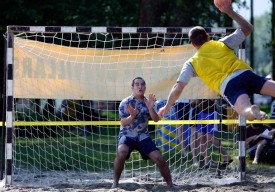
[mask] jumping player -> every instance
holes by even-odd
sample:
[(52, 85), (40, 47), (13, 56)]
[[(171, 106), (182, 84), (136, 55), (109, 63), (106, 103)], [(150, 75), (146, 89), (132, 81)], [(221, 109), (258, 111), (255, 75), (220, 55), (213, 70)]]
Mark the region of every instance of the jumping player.
[(252, 105), (250, 101), (250, 96), (254, 93), (268, 95), (275, 97), (275, 81), (269, 80), (264, 77), (259, 76), (253, 72), (250, 66), (236, 56), (233, 50), (238, 47), (253, 30), (253, 26), (240, 15), (232, 9), (231, 1), (220, 1), (216, 3), (216, 7), (222, 12), (226, 14), (238, 23), (239, 28), (232, 34), (223, 38), (218, 41), (210, 40), (210, 38), (203, 27), (198, 26), (193, 28), (189, 31), (189, 38), (192, 44), (197, 50), (196, 54), (192, 57), (184, 64), (180, 74), (168, 97), (166, 105), (159, 110), (158, 114), (160, 118), (167, 113), (172, 105), (180, 96), (184, 88), (192, 77), (197, 76), (209, 87), (224, 97), (231, 105), (237, 113), (249, 120), (263, 120), (267, 118), (266, 112), (261, 111), (257, 105)]

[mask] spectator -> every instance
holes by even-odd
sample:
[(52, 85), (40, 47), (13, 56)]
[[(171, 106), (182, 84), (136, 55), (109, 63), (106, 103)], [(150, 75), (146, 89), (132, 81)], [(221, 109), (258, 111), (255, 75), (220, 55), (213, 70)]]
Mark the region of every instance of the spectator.
[(248, 145), (249, 149), (248, 148), (248, 153), (251, 159), (253, 159), (252, 165), (253, 164), (258, 164), (259, 162), (260, 155), (262, 154), (264, 148), (267, 144), (273, 140), (274, 142), (275, 129), (273, 129), (270, 127), (266, 125), (260, 124), (252, 124), (246, 127), (246, 144)]
[[(205, 166), (210, 166), (214, 165), (215, 167), (215, 162), (211, 161), (211, 157), (208, 149), (209, 143), (213, 144), (213, 146), (219, 148), (221, 153), (223, 156), (224, 160), (220, 165), (221, 167), (225, 167), (230, 164), (233, 160), (232, 160), (223, 146), (221, 146), (220, 141), (214, 136), (219, 132), (217, 124), (197, 124), (196, 127), (197, 136), (200, 146), (200, 151), (204, 157), (204, 160)], [(210, 99), (198, 99), (196, 100), (191, 100), (191, 106), (192, 106), (196, 109), (195, 116), (198, 120), (216, 120), (218, 115), (215, 109), (215, 101)], [(197, 153), (193, 153), (193, 158), (197, 158)], [(193, 160), (193, 162), (197, 162), (197, 160)]]
[[(191, 127), (190, 144), (190, 148), (192, 153), (193, 159), (193, 166), (198, 167), (199, 165), (199, 159), (198, 161), (199, 155), (199, 148), (200, 144), (198, 139), (198, 135), (196, 129), (196, 124), (192, 124)], [(195, 120), (197, 119), (198, 107), (194, 101), (195, 100), (190, 100), (190, 104), (191, 108), (190, 111), (191, 115), (190, 118), (191, 120)]]
[(184, 125), (180, 125), (177, 129), (178, 129), (178, 137), (180, 142), (181, 148), (181, 152), (185, 158), (186, 155), (187, 157), (188, 152), (187, 150), (187, 146), (186, 141), (187, 143), (184, 133)]
[[(175, 106), (176, 110), (176, 115), (178, 120), (188, 120), (189, 118), (190, 107), (189, 100), (185, 99), (178, 99)], [(187, 156), (188, 152), (188, 140), (185, 133), (188, 132), (185, 125), (183, 125), (185, 124), (181, 125), (177, 128), (178, 136), (180, 143), (182, 151), (181, 149), (181, 151), (184, 157)]]

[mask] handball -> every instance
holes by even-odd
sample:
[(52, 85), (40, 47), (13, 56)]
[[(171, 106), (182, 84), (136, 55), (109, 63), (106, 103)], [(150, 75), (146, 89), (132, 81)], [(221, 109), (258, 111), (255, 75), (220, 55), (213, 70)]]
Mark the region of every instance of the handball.
[(231, 4), (232, 4), (232, 0), (214, 0), (214, 3), (217, 8), (219, 8), (224, 5)]

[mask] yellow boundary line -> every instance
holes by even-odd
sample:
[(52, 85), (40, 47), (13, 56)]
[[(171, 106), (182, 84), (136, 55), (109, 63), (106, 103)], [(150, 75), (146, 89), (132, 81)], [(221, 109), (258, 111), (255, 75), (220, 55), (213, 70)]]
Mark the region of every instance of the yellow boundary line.
[[(20, 121), (16, 122), (13, 122), (13, 126), (62, 126), (77, 125), (81, 126), (88, 125), (120, 125), (120, 121), (50, 121), (44, 122), (46, 121), (41, 121), (27, 122)], [(220, 120), (161, 120), (157, 122), (151, 121), (149, 121), (149, 125), (159, 125), (168, 124), (172, 125), (193, 124), (220, 124)], [(267, 119), (262, 121), (258, 120), (250, 121), (246, 121), (246, 124), (262, 124), (260, 123), (267, 124), (275, 124), (275, 119)], [(223, 124), (239, 124), (238, 119), (232, 119), (230, 120), (221, 120), (222, 125)], [(4, 125), (2, 124), (4, 123), (0, 122), (0, 126)]]

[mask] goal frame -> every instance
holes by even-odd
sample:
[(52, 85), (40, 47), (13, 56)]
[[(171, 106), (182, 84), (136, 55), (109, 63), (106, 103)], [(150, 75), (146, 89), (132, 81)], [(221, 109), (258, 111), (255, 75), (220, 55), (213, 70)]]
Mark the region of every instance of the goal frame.
[[(14, 62), (13, 57), (14, 53), (13, 52), (13, 43), (14, 33), (24, 32), (53, 33), (122, 33), (179, 33), (188, 34), (190, 27), (121, 27), (101, 27), (79, 26), (7, 26), (6, 41), (6, 45), (5, 74), (4, 73), (5, 79), (5, 93), (4, 97), (5, 105), (5, 123), (1, 126), (6, 129), (5, 142), (5, 160), (4, 177), (2, 182), (5, 186), (8, 185), (12, 185), (13, 161), (13, 129), (14, 125), (13, 118), (13, 109), (14, 105), (13, 92), (13, 66)], [(239, 116), (239, 147), (238, 151), (239, 157), (238, 165), (239, 177), (240, 181), (245, 180), (246, 173), (246, 158), (245, 137), (245, 133), (246, 121), (243, 117)], [(206, 31), (209, 33), (221, 34), (234, 32), (235, 28), (219, 28), (205, 27)], [(245, 50), (245, 41), (240, 46), (238, 54), (240, 58), (244, 60), (246, 59)], [(177, 121), (176, 123), (180, 124), (184, 124), (184, 121)], [(160, 121), (158, 124), (165, 124)], [(152, 121), (150, 124), (154, 124)]]

